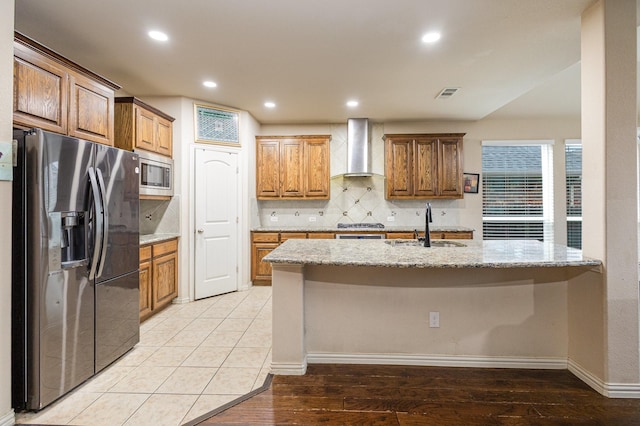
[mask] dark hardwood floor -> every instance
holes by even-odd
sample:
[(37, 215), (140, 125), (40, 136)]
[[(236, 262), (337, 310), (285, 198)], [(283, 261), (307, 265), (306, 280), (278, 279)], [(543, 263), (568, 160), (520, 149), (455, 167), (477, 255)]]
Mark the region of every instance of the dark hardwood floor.
[(341, 365), (309, 365), (306, 376), (274, 376), (267, 381), (266, 389), (239, 403), (195, 424), (203, 425), (317, 425), (518, 425), (640, 425), (640, 399), (609, 399), (598, 394), (566, 370), (533, 370)]

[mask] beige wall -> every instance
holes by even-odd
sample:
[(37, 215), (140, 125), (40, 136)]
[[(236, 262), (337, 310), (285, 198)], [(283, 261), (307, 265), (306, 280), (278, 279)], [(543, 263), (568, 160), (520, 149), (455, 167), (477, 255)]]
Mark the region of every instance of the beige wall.
[[(0, 214), (0, 357), (0, 425), (10, 425), (14, 421), (11, 406), (11, 277), (11, 208), (11, 182), (0, 181)], [(0, 141), (7, 142), (12, 139), (11, 131), (12, 127), (13, 71), (13, 39), (14, 17), (14, 0), (0, 2)]]
[[(562, 365), (567, 359), (567, 313), (566, 282), (562, 271), (537, 269), (515, 270), (498, 269), (464, 270), (372, 268), (362, 267), (319, 267), (306, 265), (305, 269), (304, 300), (306, 347), (309, 354), (326, 353), (343, 354), (417, 355), (455, 357), (506, 358), (518, 358), (524, 367), (530, 361), (555, 361)], [(429, 311), (440, 312), (440, 328), (429, 328)]]
[[(273, 370), (278, 374), (303, 374), (307, 363), (365, 363), (535, 368), (567, 368), (569, 324), (567, 292), (568, 280), (579, 286), (587, 276), (596, 280), (601, 276), (581, 268), (533, 268), (511, 269), (491, 268), (469, 269), (419, 269), (275, 264), (274, 269), (274, 331)], [(440, 312), (440, 328), (429, 328), (429, 312)]]

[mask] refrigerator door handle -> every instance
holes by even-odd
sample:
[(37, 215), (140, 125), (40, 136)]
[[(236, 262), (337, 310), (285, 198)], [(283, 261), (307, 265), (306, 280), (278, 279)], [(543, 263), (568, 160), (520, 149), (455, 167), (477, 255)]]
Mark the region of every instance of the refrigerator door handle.
[(103, 208), (103, 233), (101, 245), (101, 256), (99, 266), (97, 273), (97, 277), (101, 277), (106, 258), (107, 253), (109, 230), (109, 219), (108, 204), (106, 198), (106, 188), (101, 170), (96, 168), (96, 173), (98, 182), (100, 189), (100, 196)]
[(94, 212), (95, 228), (95, 235), (93, 251), (91, 259), (91, 264), (89, 274), (89, 279), (92, 280), (96, 277), (96, 273), (98, 265), (98, 259), (102, 245), (103, 235), (103, 215), (101, 201), (102, 200), (98, 186), (95, 170), (92, 166), (88, 171), (92, 191), (95, 214)]

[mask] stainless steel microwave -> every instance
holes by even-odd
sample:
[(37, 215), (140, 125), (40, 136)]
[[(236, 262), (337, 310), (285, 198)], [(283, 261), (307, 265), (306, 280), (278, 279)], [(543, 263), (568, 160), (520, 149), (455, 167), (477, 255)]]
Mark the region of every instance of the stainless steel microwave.
[(173, 159), (148, 152), (135, 150), (139, 157), (140, 173), (140, 195), (151, 196), (174, 196), (173, 181)]

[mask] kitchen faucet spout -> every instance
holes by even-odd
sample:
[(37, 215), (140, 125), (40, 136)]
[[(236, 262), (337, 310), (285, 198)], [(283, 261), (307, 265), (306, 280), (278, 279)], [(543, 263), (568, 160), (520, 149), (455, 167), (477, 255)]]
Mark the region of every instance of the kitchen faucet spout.
[(432, 221), (432, 216), (431, 205), (430, 203), (426, 203), (425, 222), (425, 228), (424, 247), (431, 247), (431, 242), (429, 225)]

